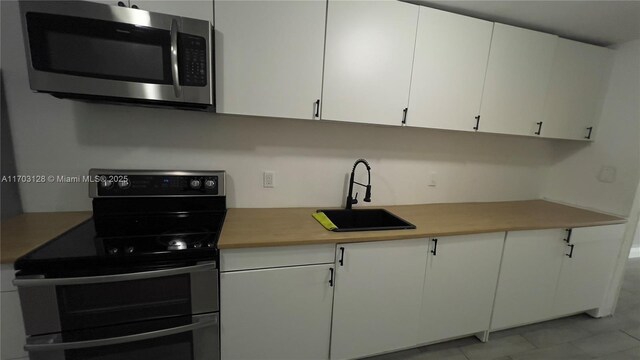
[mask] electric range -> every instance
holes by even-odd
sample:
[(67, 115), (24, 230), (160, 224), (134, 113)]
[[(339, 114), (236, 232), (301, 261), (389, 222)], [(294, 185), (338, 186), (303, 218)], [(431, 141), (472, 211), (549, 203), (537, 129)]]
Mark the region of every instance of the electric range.
[(17, 271), (15, 283), (20, 296), (27, 337), (26, 349), (32, 359), (137, 359), (141, 358), (202, 360), (219, 358), (218, 254), (217, 243), (226, 213), (225, 171), (177, 171), (92, 169), (89, 174), (89, 194), (93, 199), (93, 217), (17, 260), (14, 266)]

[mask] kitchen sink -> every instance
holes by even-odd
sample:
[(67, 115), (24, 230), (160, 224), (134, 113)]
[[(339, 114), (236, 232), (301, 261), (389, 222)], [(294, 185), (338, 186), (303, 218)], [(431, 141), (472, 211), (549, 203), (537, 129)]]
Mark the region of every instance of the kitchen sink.
[(386, 210), (382, 209), (341, 209), (337, 210), (318, 210), (318, 212), (323, 212), (338, 228), (331, 231), (338, 232), (361, 231), (386, 230), (409, 229), (415, 229), (416, 226), (400, 218)]

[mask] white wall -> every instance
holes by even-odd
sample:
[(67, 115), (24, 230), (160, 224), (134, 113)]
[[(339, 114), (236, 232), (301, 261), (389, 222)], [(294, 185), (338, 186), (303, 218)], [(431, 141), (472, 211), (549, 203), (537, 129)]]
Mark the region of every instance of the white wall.
[[(573, 142), (558, 142), (553, 144), (553, 165), (549, 168), (548, 175), (541, 193), (544, 197), (589, 208), (597, 209), (625, 216), (629, 215), (640, 176), (640, 39), (617, 46), (608, 89), (594, 142), (588, 146)], [(601, 183), (597, 177), (603, 165), (616, 167), (616, 177), (614, 183)]]
[(636, 258), (640, 257), (640, 218), (636, 223), (632, 244), (629, 255), (630, 258)]
[[(2, 1), (2, 67), (6, 85), (6, 93), (19, 174), (83, 175), (92, 167), (117, 168), (223, 169), (229, 172), (229, 206), (235, 207), (340, 206), (343, 202), (346, 175), (357, 158), (366, 157), (372, 164), (373, 205), (438, 202), (510, 200), (537, 198), (545, 170), (552, 160), (550, 141), (530, 138), (405, 128), (397, 128), (313, 121), (222, 116), (206, 113), (94, 104), (58, 99), (46, 94), (34, 94), (29, 89), (21, 31), (15, 3)], [(86, 184), (49, 184), (21, 184), (23, 206), (26, 212), (90, 209)], [(262, 189), (262, 170), (276, 171), (276, 189)], [(437, 172), (438, 185), (434, 188), (426, 186), (430, 172)]]

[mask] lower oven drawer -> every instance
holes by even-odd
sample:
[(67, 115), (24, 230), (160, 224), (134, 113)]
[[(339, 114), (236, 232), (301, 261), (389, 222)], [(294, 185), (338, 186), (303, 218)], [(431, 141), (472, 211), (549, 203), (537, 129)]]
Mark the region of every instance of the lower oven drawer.
[(86, 330), (29, 337), (25, 346), (31, 360), (138, 360), (142, 359), (165, 360), (219, 360), (220, 355), (219, 346), (219, 318), (218, 313), (207, 314), (150, 321), (123, 325), (90, 329)]
[(214, 312), (218, 311), (218, 272), (215, 263), (204, 263), (198, 265), (157, 270), (95, 276), (64, 278), (18, 278), (13, 282), (18, 288), (22, 308), (26, 335), (36, 335), (54, 333), (158, 319)]

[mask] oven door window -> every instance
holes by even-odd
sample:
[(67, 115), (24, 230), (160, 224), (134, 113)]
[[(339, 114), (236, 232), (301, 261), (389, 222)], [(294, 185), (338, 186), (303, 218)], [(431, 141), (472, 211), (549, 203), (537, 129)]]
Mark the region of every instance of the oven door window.
[(170, 53), (171, 40), (169, 31), (107, 21), (67, 16), (37, 13), (26, 14), (32, 64), (35, 69), (43, 71), (88, 77), (144, 83), (163, 84), (172, 84)]
[(68, 330), (102, 326), (191, 314), (192, 310), (191, 301), (191, 282), (189, 274), (179, 275), (138, 280), (94, 284), (59, 286), (57, 290), (57, 294), (60, 318), (62, 328)]

